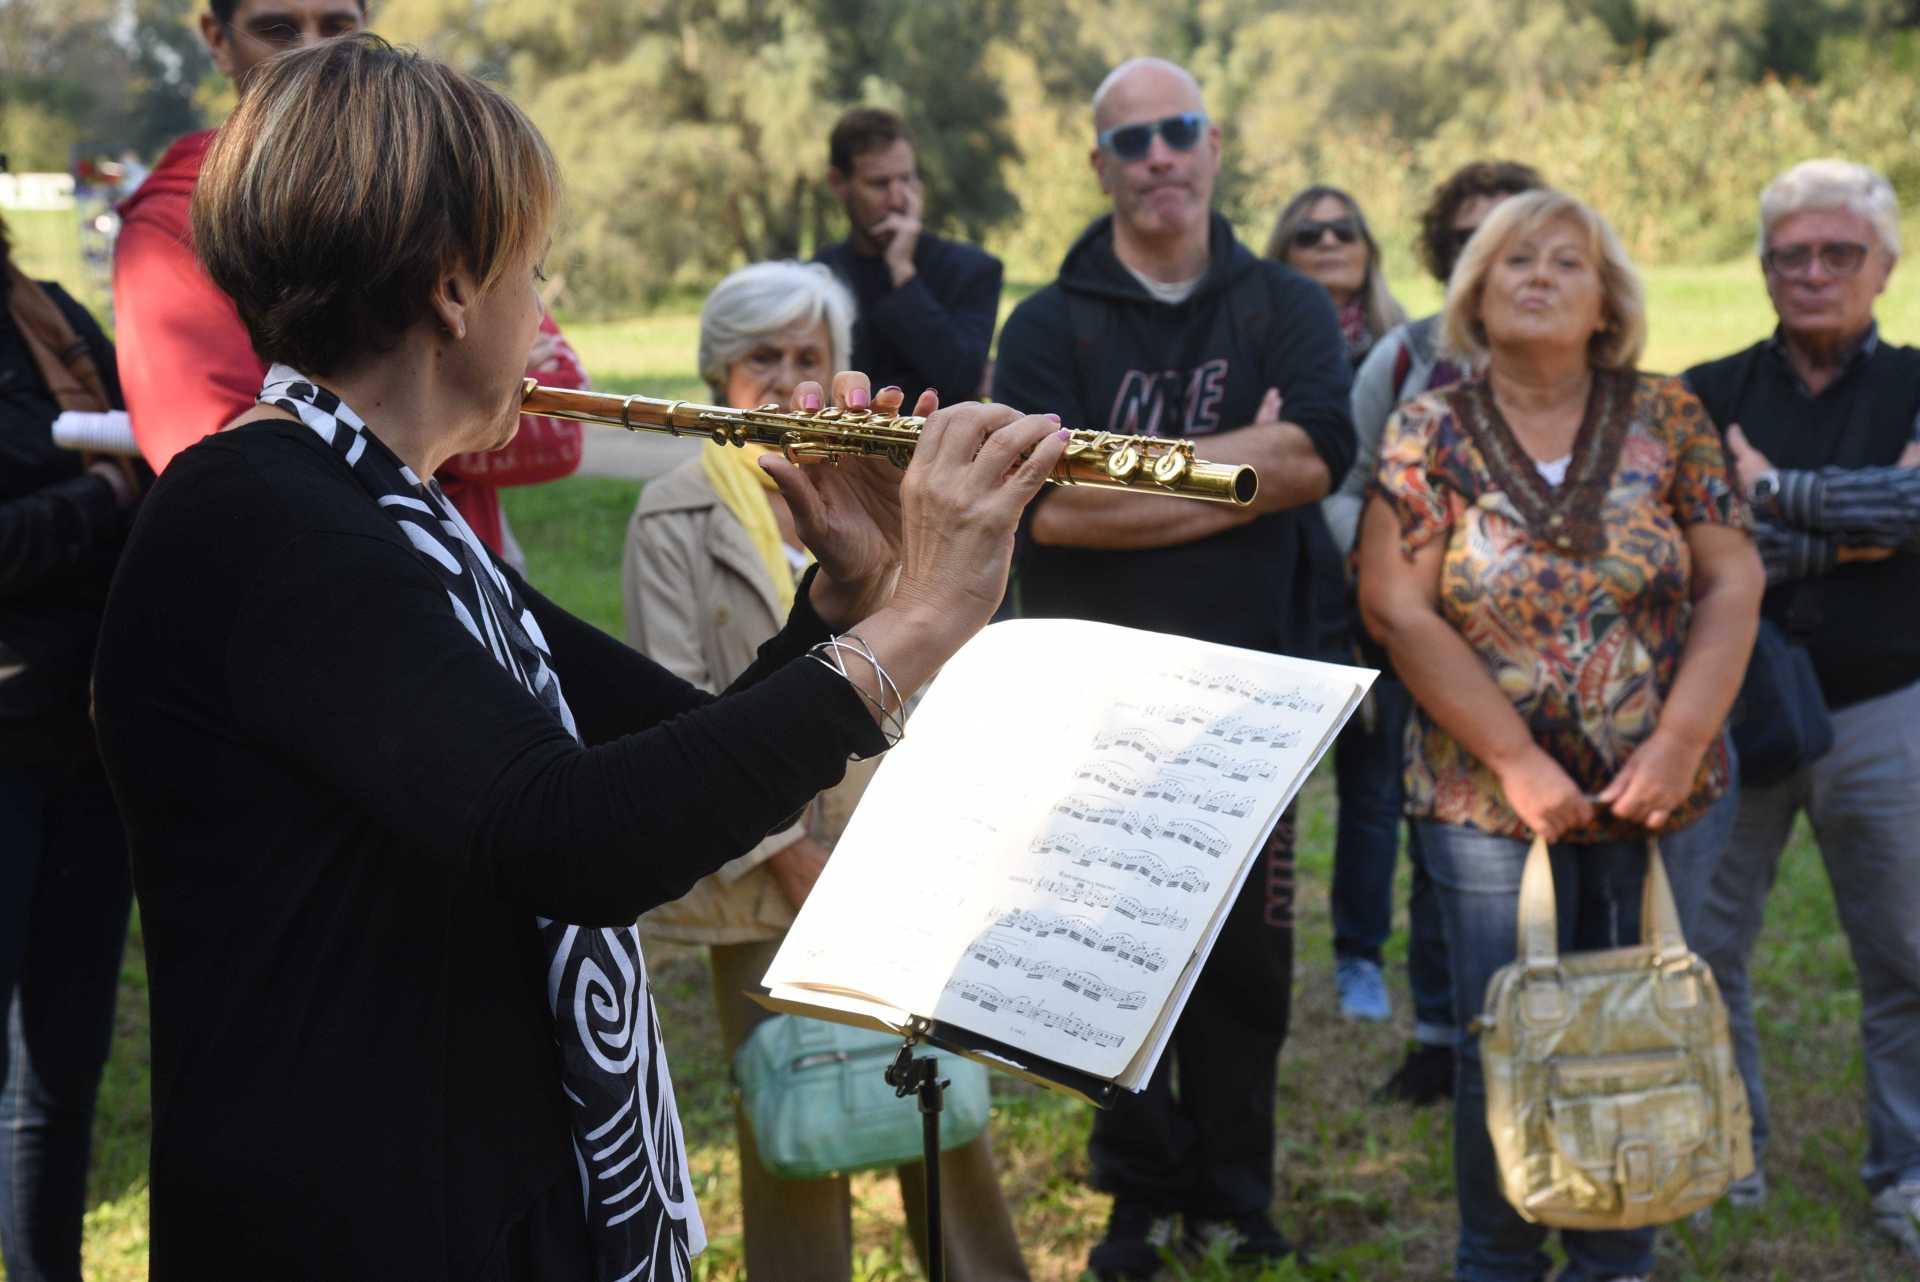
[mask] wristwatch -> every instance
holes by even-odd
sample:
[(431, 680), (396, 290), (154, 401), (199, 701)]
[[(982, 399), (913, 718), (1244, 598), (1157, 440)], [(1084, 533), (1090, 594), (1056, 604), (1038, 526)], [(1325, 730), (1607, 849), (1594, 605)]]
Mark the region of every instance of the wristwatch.
[(1756, 506), (1763, 505), (1773, 500), (1778, 495), (1780, 488), (1778, 470), (1769, 470), (1754, 479), (1749, 490), (1750, 501)]

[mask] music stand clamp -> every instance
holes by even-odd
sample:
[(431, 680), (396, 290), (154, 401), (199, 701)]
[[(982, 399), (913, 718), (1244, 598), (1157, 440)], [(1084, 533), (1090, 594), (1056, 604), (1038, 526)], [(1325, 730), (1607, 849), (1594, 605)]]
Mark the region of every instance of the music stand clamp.
[(916, 1096), (923, 1123), (923, 1159), (925, 1170), (926, 1269), (928, 1282), (944, 1282), (945, 1274), (941, 1220), (939, 1173), (940, 1143), (940, 1117), (944, 1103), (944, 1091), (950, 1082), (937, 1076), (937, 1058), (915, 1056), (916, 1036), (909, 1034), (885, 1073), (885, 1082), (894, 1088), (896, 1097)]

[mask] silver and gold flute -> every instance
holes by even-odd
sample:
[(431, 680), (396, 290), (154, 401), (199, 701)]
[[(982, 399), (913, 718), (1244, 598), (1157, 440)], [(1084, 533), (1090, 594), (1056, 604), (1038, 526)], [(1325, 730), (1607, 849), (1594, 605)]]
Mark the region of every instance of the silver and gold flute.
[[(529, 377), (523, 384), (521, 412), (551, 418), (682, 436), (704, 437), (724, 445), (761, 444), (777, 450), (794, 462), (828, 461), (865, 456), (884, 457), (904, 469), (918, 442), (924, 418), (831, 408), (816, 411), (786, 411), (773, 404), (745, 411), (695, 402), (546, 387)], [(1213, 463), (1196, 458), (1191, 440), (1120, 435), (1103, 431), (1074, 430), (1062, 461), (1048, 479), (1051, 483), (1150, 493), (1248, 506), (1257, 494), (1258, 476), (1251, 466)]]

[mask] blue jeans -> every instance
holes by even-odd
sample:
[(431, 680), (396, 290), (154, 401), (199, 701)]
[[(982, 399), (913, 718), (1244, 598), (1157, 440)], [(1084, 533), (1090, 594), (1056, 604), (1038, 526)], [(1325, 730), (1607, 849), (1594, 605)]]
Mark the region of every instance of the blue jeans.
[(0, 1045), (0, 1245), (9, 1282), (80, 1282), (80, 1244), (95, 1097), (111, 1043), (114, 1005), (131, 899), (128, 860), (120, 822), (97, 759), (71, 765), (0, 765), (0, 1008), (7, 1010), (5, 1043)]
[(1729, 1009), (1730, 1027), (1751, 1110), (1756, 1157), (1765, 1149), (1770, 1133), (1748, 968), (1780, 857), (1796, 816), (1804, 810), (1810, 818), (1859, 977), (1869, 1146), (1860, 1171), (1871, 1194), (1897, 1182), (1920, 1181), (1920, 844), (1920, 683), (1833, 712), (1835, 747), (1815, 764), (1773, 785), (1745, 789), (1728, 848), (1711, 885), (1695, 947), (1713, 968)]
[[(1404, 741), (1413, 700), (1404, 684), (1390, 672), (1383, 672), (1372, 687), (1374, 722), (1370, 728), (1357, 717), (1350, 721), (1333, 746), (1338, 807), (1331, 898), (1335, 957), (1381, 963), (1382, 947), (1391, 932), (1392, 889), (1403, 800)], [(1426, 1044), (1449, 1045), (1455, 1040), (1452, 986), (1441, 914), (1417, 831), (1410, 831), (1408, 851), (1412, 872), (1408, 969), (1414, 1007), (1416, 1039)]]
[[(1448, 823), (1420, 819), (1416, 824), (1439, 893), (1452, 961), (1457, 1020), (1463, 1030), (1478, 1013), (1494, 971), (1515, 959), (1519, 886), (1530, 843)], [(1459, 1039), (1454, 1152), (1461, 1231), (1456, 1260), (1458, 1282), (1540, 1282), (1551, 1264), (1543, 1248), (1549, 1228), (1523, 1220), (1504, 1198), (1486, 1120), (1486, 1097), (1477, 1036)], [(1601, 949), (1638, 941), (1646, 849), (1636, 841), (1552, 847), (1560, 947), (1566, 951)], [(1690, 935), (1731, 826), (1738, 801), (1731, 793), (1685, 829), (1661, 834), (1660, 845), (1684, 930)], [(1561, 1282), (1593, 1282), (1651, 1272), (1654, 1259), (1654, 1229), (1630, 1231), (1563, 1231), (1562, 1242), (1569, 1260)]]

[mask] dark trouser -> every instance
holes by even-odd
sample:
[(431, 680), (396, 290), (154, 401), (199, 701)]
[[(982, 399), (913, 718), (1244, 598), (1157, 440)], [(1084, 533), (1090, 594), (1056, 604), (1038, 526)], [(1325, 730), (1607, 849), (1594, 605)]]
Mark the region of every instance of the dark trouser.
[(1739, 1065), (1748, 1093), (1756, 1157), (1768, 1147), (1770, 1120), (1762, 1076), (1749, 965), (1783, 849), (1799, 812), (1807, 813), (1834, 893), (1837, 913), (1859, 976), (1868, 1151), (1860, 1171), (1870, 1192), (1920, 1179), (1920, 682), (1832, 712), (1836, 744), (1821, 760), (1770, 786), (1745, 788), (1731, 838), (1710, 887), (1695, 948), (1712, 965), (1726, 1002)]
[[(1334, 756), (1338, 807), (1331, 898), (1335, 958), (1356, 958), (1380, 964), (1383, 946), (1391, 931), (1392, 889), (1402, 811), (1405, 731), (1413, 704), (1406, 686), (1390, 672), (1383, 672), (1372, 687), (1373, 719), (1370, 727), (1356, 714), (1335, 741)], [(1450, 968), (1440, 910), (1416, 827), (1409, 825), (1408, 851), (1412, 872), (1408, 969), (1415, 1013), (1415, 1037), (1424, 1044), (1449, 1045), (1456, 1041)]]
[(1293, 815), (1285, 815), (1243, 884), (1175, 1029), (1170, 1046), (1143, 1093), (1123, 1094), (1114, 1108), (1095, 1112), (1089, 1149), (1094, 1186), (1122, 1198), (1147, 1203), (1156, 1210), (1213, 1219), (1267, 1211), (1273, 1199), (1274, 1119), (1277, 1061), (1288, 1028), (1293, 953)]
[(62, 765), (0, 766), (0, 979), (0, 999), (9, 1011), (0, 1064), (0, 1250), (10, 1282), (79, 1282), (81, 1234), (94, 1102), (111, 1043), (114, 1004), (132, 894), (123, 832), (98, 760)]
[[(852, 1273), (851, 1194), (846, 1176), (806, 1180), (783, 1180), (768, 1173), (760, 1159), (749, 1122), (736, 1104), (736, 1126), (740, 1157), (746, 1268), (748, 1282), (845, 1282)], [(988, 1130), (968, 1143), (940, 1154), (941, 1223), (947, 1276), (957, 1282), (1024, 1282), (1029, 1277), (994, 1168)], [(775, 941), (712, 946), (712, 973), (727, 1065), (751, 1031), (772, 1013), (744, 996), (743, 989), (758, 986), (780, 945)], [(901, 1196), (916, 1254), (925, 1261), (925, 1162), (914, 1162), (897, 1167)]]

